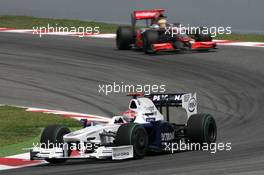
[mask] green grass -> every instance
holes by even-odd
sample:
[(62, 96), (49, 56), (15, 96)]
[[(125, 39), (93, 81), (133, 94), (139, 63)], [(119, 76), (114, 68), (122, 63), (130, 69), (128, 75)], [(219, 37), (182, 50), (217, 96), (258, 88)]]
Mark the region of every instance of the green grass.
[[(39, 18), (34, 17), (30, 16), (9, 16), (5, 15), (7, 16), (0, 16), (0, 27), (14, 28), (21, 29), (31, 29), (34, 27), (38, 26), (42, 26), (44, 27), (48, 25), (52, 26), (65, 27), (92, 27), (99, 26), (100, 28), (100, 32), (103, 33), (115, 33), (116, 29), (118, 25), (116, 24), (112, 24), (99, 22), (91, 21), (87, 21), (75, 20), (61, 19)], [(215, 39), (233, 40), (238, 41), (249, 41), (264, 42), (264, 35), (250, 34), (238, 34), (234, 33), (230, 35), (218, 35)]]
[(117, 26), (118, 25), (99, 22), (91, 21), (72, 20), (64, 19), (58, 19), (42, 18), (38, 18), (30, 16), (9, 16), (5, 15), (7, 16), (0, 16), (0, 27), (12, 28), (21, 29), (32, 29), (32, 28), (37, 26), (42, 27), (40, 26), (47, 27), (48, 23), (50, 25), (48, 26), (59, 27), (94, 27), (99, 26), (100, 28), (100, 32), (103, 33), (115, 33)]
[(230, 35), (219, 35), (215, 38), (213, 39), (229, 40), (240, 41), (244, 41), (259, 42), (264, 42), (264, 35), (254, 34), (232, 34)]
[(25, 109), (7, 106), (0, 106), (0, 157), (21, 153), (28, 152), (22, 148), (28, 148), (33, 147), (33, 143), (38, 143), (39, 141), (40, 134), (45, 127), (50, 124), (62, 124), (68, 127), (72, 130), (76, 130), (76, 128), (80, 128), (81, 126), (80, 122), (74, 119), (66, 118), (57, 115), (29, 112), (25, 111)]

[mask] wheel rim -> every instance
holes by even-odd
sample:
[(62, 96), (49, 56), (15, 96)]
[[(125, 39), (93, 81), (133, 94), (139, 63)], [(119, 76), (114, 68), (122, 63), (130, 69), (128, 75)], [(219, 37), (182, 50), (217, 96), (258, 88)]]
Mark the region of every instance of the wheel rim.
[(215, 122), (210, 122), (208, 128), (208, 136), (209, 142), (215, 142), (216, 138), (216, 127), (214, 123)]
[(141, 129), (139, 130), (135, 133), (135, 141), (134, 145), (136, 149), (136, 150), (143, 151), (145, 150), (147, 141), (146, 138), (145, 132)]

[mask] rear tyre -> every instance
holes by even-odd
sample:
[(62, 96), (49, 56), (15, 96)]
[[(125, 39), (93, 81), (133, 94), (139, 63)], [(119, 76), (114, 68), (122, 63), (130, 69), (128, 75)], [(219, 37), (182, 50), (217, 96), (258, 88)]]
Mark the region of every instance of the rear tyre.
[[(62, 147), (64, 142), (63, 141), (63, 136), (71, 132), (70, 131), (67, 127), (65, 127), (60, 125), (54, 124), (56, 125), (51, 125), (45, 128), (41, 135), (40, 142), (42, 146), (42, 147), (49, 148), (54, 148), (55, 146), (58, 147)], [(44, 159), (47, 161), (54, 164), (58, 163), (62, 163), (66, 161), (66, 159), (59, 159), (53, 158), (51, 159)], [(71, 154), (71, 150), (69, 148), (67, 157), (68, 156)]]
[(209, 114), (195, 114), (190, 117), (187, 122), (187, 136), (190, 142), (193, 143), (197, 143), (202, 144), (206, 143), (209, 144), (214, 143), (216, 142), (217, 134), (217, 128), (216, 123), (213, 117)]
[(210, 33), (206, 34), (203, 34), (203, 32), (204, 28), (202, 27), (200, 27), (200, 29), (196, 31), (195, 37), (195, 41), (201, 42), (212, 41), (212, 37)]
[(159, 39), (159, 35), (158, 31), (154, 30), (148, 30), (144, 32), (143, 37), (143, 46), (145, 53), (150, 54), (151, 54), (155, 53), (155, 51), (153, 47), (153, 44), (158, 43)]
[(197, 34), (195, 40), (198, 41), (204, 42), (208, 41), (212, 41), (212, 39), (211, 34), (199, 34), (198, 36)]
[[(212, 37), (210, 33), (207, 32), (209, 31), (205, 32), (202, 31), (204, 31), (204, 27), (200, 27), (198, 28), (194, 31), (192, 30), (188, 31), (188, 29), (186, 33), (197, 42), (201, 42), (212, 41)], [(202, 34), (204, 33), (208, 33), (209, 34)]]
[(138, 124), (132, 123), (127, 123), (122, 125), (121, 125), (118, 130), (116, 135), (115, 144), (118, 146), (129, 145), (133, 145), (134, 157), (135, 158), (143, 158), (145, 155), (147, 150), (148, 142), (148, 136), (146, 131), (145, 128)]
[(120, 28), (119, 26), (116, 32), (116, 43), (117, 49), (122, 50), (129, 50), (131, 48), (131, 44), (133, 44), (133, 31), (131, 27), (124, 26), (120, 26)]

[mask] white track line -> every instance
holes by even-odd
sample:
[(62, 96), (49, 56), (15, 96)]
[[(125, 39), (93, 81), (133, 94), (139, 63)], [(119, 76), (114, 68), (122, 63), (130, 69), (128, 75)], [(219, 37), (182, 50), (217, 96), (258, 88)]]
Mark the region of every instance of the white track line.
[[(254, 47), (264, 47), (264, 42), (242, 42), (238, 41), (220, 40), (214, 40), (218, 45), (233, 46), (237, 46)], [(69, 32), (59, 33), (53, 32), (55, 33), (50, 32), (48, 33), (42, 33), (42, 37), (44, 37), (44, 35), (52, 35), (69, 36), (86, 37), (99, 38), (114, 38), (117, 36), (114, 34), (109, 33), (107, 34), (102, 34), (86, 35), (82, 36), (82, 34), (80, 33), (75, 33)], [(4, 28), (0, 28), (0, 32), (17, 33), (25, 33), (29, 34), (40, 35), (35, 33), (34, 34), (33, 30), (25, 29), (14, 29)]]

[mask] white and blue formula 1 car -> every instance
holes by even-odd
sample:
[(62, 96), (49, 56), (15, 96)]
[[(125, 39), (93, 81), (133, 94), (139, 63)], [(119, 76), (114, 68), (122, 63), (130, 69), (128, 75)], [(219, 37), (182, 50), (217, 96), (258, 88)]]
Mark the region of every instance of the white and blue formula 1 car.
[[(61, 125), (51, 125), (45, 128), (41, 135), (40, 144), (42, 146), (31, 148), (30, 155), (31, 160), (45, 160), (51, 163), (61, 163), (66, 161), (67, 159), (78, 158), (91, 159), (89, 158), (119, 160), (133, 158), (143, 158), (147, 152), (162, 152), (166, 151), (165, 146), (171, 143), (177, 143), (177, 142), (206, 144), (215, 143), (217, 135), (217, 129), (215, 119), (209, 114), (197, 114), (197, 103), (196, 94), (186, 93), (162, 94), (153, 94), (147, 95), (134, 93), (129, 95), (133, 97), (130, 101), (129, 106), (129, 110), (121, 116), (114, 116), (108, 124), (85, 125), (84, 128), (77, 131), (71, 132), (68, 128)], [(80, 155), (72, 157), (71, 154), (72, 150), (77, 150)], [(178, 118), (182, 119), (177, 121)]]

